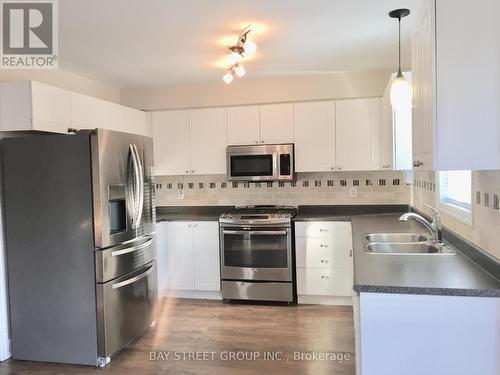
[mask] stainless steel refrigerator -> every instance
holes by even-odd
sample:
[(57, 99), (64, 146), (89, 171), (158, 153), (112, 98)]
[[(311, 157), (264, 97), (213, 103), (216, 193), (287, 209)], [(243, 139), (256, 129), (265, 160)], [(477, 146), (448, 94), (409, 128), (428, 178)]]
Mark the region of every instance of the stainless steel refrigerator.
[(154, 323), (157, 295), (153, 161), (153, 147), (151, 138), (119, 132), (98, 129), (93, 131), (81, 131), (73, 135), (36, 135), (4, 139), (3, 150), (5, 224), (12, 352), (14, 359), (94, 365), (104, 365), (122, 348), (136, 339)]

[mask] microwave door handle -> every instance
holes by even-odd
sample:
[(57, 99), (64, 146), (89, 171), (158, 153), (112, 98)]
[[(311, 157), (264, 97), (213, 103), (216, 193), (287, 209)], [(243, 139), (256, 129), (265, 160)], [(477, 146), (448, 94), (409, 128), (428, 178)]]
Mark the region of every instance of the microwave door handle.
[(117, 256), (130, 253), (133, 252), (143, 249), (149, 246), (153, 241), (153, 239), (150, 239), (140, 245), (128, 247), (111, 252), (111, 256)]
[(117, 289), (136, 282), (146, 277), (151, 273), (152, 269), (152, 264), (146, 271), (136, 276), (126, 280), (116, 283), (112, 285), (112, 289)]
[(136, 219), (138, 224), (141, 222), (143, 210), (144, 202), (144, 174), (143, 165), (141, 161), (138, 149), (136, 145), (134, 144), (133, 146), (136, 158), (138, 169), (138, 206), (137, 219)]
[(251, 231), (227, 230), (223, 230), (223, 234), (234, 235), (242, 235), (246, 234), (253, 235), (259, 235), (276, 236), (280, 236), (287, 235), (287, 231), (283, 230), (284, 231)]

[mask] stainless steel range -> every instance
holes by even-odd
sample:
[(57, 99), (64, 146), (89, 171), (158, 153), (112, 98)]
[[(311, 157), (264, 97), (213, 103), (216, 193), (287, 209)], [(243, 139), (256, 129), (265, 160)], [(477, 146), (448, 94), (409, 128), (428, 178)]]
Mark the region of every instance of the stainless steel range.
[(293, 274), (292, 219), (298, 210), (294, 207), (274, 206), (244, 206), (223, 214), (219, 217), (220, 229), (221, 272), (222, 296), (224, 300), (246, 300), (279, 301), (291, 303), (295, 301), (295, 291)]

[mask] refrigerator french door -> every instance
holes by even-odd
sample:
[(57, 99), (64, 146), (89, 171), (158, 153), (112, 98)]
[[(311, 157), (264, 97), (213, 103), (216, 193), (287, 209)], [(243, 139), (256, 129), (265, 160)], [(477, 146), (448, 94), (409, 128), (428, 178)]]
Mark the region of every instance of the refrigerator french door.
[(99, 129), (91, 135), (94, 218), (95, 248), (104, 248), (122, 243), (152, 233), (154, 229), (155, 213), (152, 208), (154, 204), (153, 173), (153, 147), (151, 138), (130, 134)]

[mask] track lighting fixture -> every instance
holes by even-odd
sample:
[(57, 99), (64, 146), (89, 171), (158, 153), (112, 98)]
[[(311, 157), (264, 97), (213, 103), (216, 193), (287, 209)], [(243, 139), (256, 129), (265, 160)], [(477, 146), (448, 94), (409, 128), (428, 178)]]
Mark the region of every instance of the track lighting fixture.
[(223, 79), (226, 84), (230, 84), (233, 80), (234, 76), (243, 77), (246, 73), (245, 69), (240, 63), (244, 58), (255, 54), (257, 49), (257, 45), (253, 41), (249, 40), (248, 36), (251, 31), (253, 26), (249, 25), (241, 32), (236, 45), (228, 47), (231, 52), (227, 60), (229, 64), (228, 71), (223, 77)]

